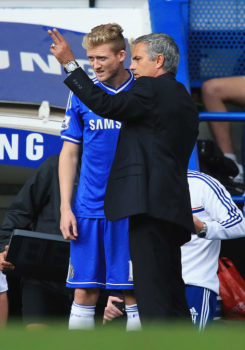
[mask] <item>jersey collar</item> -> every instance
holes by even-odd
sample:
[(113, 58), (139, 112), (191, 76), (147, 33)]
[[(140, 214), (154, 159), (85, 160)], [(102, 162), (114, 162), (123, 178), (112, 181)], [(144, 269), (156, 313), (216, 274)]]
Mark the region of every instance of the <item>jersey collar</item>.
[(128, 86), (135, 80), (134, 77), (133, 73), (128, 69), (127, 70), (130, 75), (128, 79), (121, 85), (116, 89), (115, 89), (108, 85), (104, 83), (100, 82), (99, 82), (97, 78), (93, 79), (94, 83), (98, 83), (97, 82), (102, 86), (108, 91), (110, 91), (116, 94), (127, 88), (126, 87)]

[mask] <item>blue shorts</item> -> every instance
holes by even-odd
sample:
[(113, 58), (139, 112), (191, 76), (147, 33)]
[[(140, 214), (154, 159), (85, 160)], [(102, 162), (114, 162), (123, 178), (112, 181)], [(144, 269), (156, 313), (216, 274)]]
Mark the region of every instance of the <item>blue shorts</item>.
[(212, 291), (208, 289), (201, 287), (190, 285), (186, 285), (185, 289), (187, 302), (189, 307), (193, 324), (197, 326), (200, 330), (204, 329), (207, 323), (213, 320), (216, 311), (217, 295)]
[(128, 230), (128, 219), (123, 219), (112, 222), (105, 219), (99, 219), (77, 218), (78, 236), (77, 241), (71, 241), (70, 250), (70, 263), (66, 286), (72, 288), (95, 288), (118, 289), (133, 289), (132, 264), (129, 253)]

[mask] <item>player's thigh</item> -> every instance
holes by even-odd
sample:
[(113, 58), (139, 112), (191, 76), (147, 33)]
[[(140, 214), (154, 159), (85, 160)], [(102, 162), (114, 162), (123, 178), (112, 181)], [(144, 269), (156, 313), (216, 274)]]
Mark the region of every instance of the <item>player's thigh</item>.
[(105, 219), (105, 225), (104, 242), (105, 248), (106, 270), (106, 276), (107, 288), (113, 288), (132, 289), (133, 287), (132, 263), (131, 261), (129, 249), (129, 234), (128, 219), (123, 219), (111, 222)]
[(104, 283), (105, 275), (105, 265), (104, 242), (104, 230), (103, 219), (97, 219), (77, 218), (78, 238), (76, 241), (71, 241), (70, 250), (70, 264), (67, 282), (71, 284), (75, 288), (82, 288), (99, 287), (99, 283)]

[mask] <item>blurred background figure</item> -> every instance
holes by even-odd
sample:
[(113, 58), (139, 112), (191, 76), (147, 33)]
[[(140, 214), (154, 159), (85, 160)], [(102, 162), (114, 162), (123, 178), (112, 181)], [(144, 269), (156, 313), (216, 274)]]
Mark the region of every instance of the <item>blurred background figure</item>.
[[(228, 103), (240, 106), (245, 106), (245, 77), (226, 77), (224, 78), (218, 78), (205, 81), (202, 86), (202, 97), (205, 108), (208, 112), (227, 112), (228, 110), (226, 104)], [(226, 157), (232, 159), (236, 164), (239, 170), (239, 173), (234, 179), (235, 182), (243, 183), (243, 169), (242, 165), (238, 162), (237, 157), (235, 153), (232, 141), (231, 130), (231, 122), (217, 122), (213, 121), (209, 123), (211, 131), (218, 145)]]
[[(60, 201), (58, 175), (58, 165), (59, 155), (55, 155), (47, 158), (25, 184), (15, 198), (6, 212), (1, 228), (0, 235), (0, 270), (7, 273), (14, 270), (14, 266), (5, 260), (7, 247), (11, 234), (14, 229), (21, 229), (53, 234), (62, 235), (59, 228), (60, 216)], [(71, 302), (73, 296), (70, 290), (65, 287), (65, 275), (64, 282), (58, 282), (35, 279), (31, 279), (21, 276), (21, 286), (20, 290), (21, 296), (21, 305), (23, 321), (29, 326), (44, 325), (48, 319), (68, 315)], [(19, 298), (15, 291), (13, 299)], [(11, 296), (9, 302), (11, 306)], [(67, 264), (66, 260), (63, 264)]]
[(219, 281), (217, 273), (218, 267), (218, 262), (221, 246), (221, 240), (236, 239), (245, 237), (245, 221), (242, 213), (233, 201), (230, 194), (220, 182), (214, 178), (201, 172), (188, 170), (188, 180), (190, 191), (192, 210), (196, 234), (192, 234), (192, 239), (181, 247), (182, 259), (182, 273), (186, 288), (186, 296), (193, 323), (201, 330), (205, 328), (208, 322), (212, 321), (216, 312), (217, 297), (219, 294)]
[[(204, 329), (208, 323), (213, 320), (216, 313), (217, 297), (219, 294), (219, 281), (217, 273), (218, 267), (218, 261), (221, 245), (221, 240), (235, 239), (245, 237), (245, 220), (242, 213), (233, 201), (229, 193), (221, 183), (212, 177), (201, 172), (188, 170), (188, 180), (190, 191), (193, 217), (196, 233), (193, 233), (190, 241), (184, 244), (181, 248), (182, 275), (185, 283), (185, 288), (186, 296), (193, 324), (200, 330)], [(123, 302), (122, 297), (113, 295), (109, 297), (107, 305), (104, 312), (104, 323), (122, 315), (122, 311), (112, 303), (115, 301), (119, 305)]]
[(0, 328), (5, 326), (7, 322), (8, 314), (8, 300), (7, 293), (8, 287), (6, 277), (0, 270)]

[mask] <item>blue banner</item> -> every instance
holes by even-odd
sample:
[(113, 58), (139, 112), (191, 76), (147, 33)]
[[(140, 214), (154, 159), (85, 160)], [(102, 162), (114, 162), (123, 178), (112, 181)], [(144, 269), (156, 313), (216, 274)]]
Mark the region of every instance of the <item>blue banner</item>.
[(62, 146), (62, 142), (59, 136), (42, 133), (38, 132), (7, 128), (1, 128), (0, 133), (0, 164), (5, 164), (35, 168), (39, 166), (46, 158), (52, 155), (57, 154), (60, 152)]
[[(0, 22), (0, 86), (0, 101), (9, 101), (39, 104), (44, 100), (48, 100), (52, 106), (65, 107), (69, 91), (67, 87), (62, 83), (66, 76), (62, 67), (49, 51), (50, 45), (52, 41), (47, 32), (51, 27), (30, 24), (16, 23)], [(76, 58), (80, 60), (80, 63), (89, 76), (93, 76), (93, 72), (89, 64), (86, 56), (86, 52), (82, 47), (82, 38), (86, 34), (67, 30), (59, 29), (71, 46)]]

